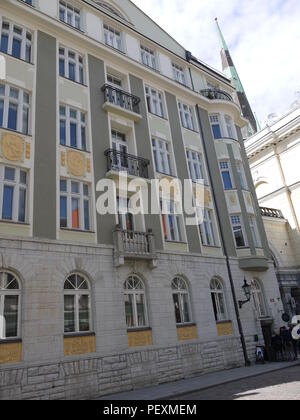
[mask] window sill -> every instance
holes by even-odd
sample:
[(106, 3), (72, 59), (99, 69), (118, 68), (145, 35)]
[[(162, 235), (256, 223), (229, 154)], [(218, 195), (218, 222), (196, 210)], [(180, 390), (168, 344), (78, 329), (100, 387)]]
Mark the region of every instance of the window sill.
[(0, 54), (2, 54), (13, 59), (17, 60), (29, 65), (33, 66), (34, 64), (32, 62), (28, 62), (28, 61), (21, 58), (16, 57), (10, 54), (0, 50)]
[(218, 249), (218, 250), (222, 249), (221, 246), (215, 245), (208, 245), (202, 244), (203, 247), (211, 249)]
[(176, 175), (164, 173), (156, 170), (155, 172), (159, 175), (161, 175), (176, 179), (177, 179), (177, 176)]
[(103, 45), (104, 45), (109, 48), (113, 50), (114, 51), (115, 51), (124, 55), (126, 55), (126, 53), (124, 51), (114, 47), (104, 42)]
[(30, 224), (28, 223), (16, 222), (11, 220), (7, 220), (1, 219), (0, 222), (0, 224), (6, 224), (4, 223), (18, 226), (28, 226), (29, 228)]
[(216, 321), (217, 326), (218, 325), (222, 325), (225, 324), (232, 323), (232, 320), (226, 320), (222, 321)]
[(80, 233), (91, 234), (95, 234), (95, 232), (94, 231), (90, 231), (75, 229), (64, 228), (60, 228), (61, 231), (68, 232)]
[(64, 338), (74, 338), (87, 337), (91, 337), (91, 336), (95, 337), (97, 335), (93, 332), (88, 332), (86, 333), (66, 333), (64, 334)]
[(1, 126), (0, 125), (0, 129), (11, 133), (15, 133), (15, 134), (28, 137), (32, 137), (32, 135), (28, 134), (15, 130), (11, 129)]
[(10, 338), (6, 339), (0, 339), (0, 345), (3, 344), (13, 344), (22, 343), (22, 339), (18, 338)]
[(141, 327), (139, 328), (129, 328), (127, 329), (127, 333), (143, 332), (146, 331), (152, 331), (152, 328), (150, 327)]
[(66, 145), (60, 143), (60, 146), (69, 149), (83, 153), (91, 154), (91, 152), (90, 151), (81, 149)]
[(88, 86), (86, 84), (79, 82), (75, 80), (73, 80), (64, 76), (60, 75), (59, 76), (60, 78), (64, 80), (70, 81), (71, 83), (75, 83), (77, 85), (87, 88)]
[(149, 111), (148, 112), (149, 114), (156, 117), (161, 119), (165, 121), (169, 121), (168, 120), (166, 117), (158, 115), (158, 114), (153, 113)]
[(176, 324), (176, 327), (179, 328), (183, 328), (196, 327), (197, 325), (198, 324), (191, 322), (193, 323), (180, 324)]
[(197, 130), (182, 126), (183, 129), (188, 131), (191, 132), (196, 133), (194, 134), (199, 134), (199, 132)]
[(73, 29), (78, 32), (82, 34), (86, 34), (85, 33), (82, 29), (76, 28), (76, 27), (71, 25), (66, 22), (61, 20), (61, 19), (58, 18), (58, 21), (69, 28)]
[(183, 241), (179, 241), (165, 240), (166, 243), (171, 244), (187, 245), (188, 245), (188, 242)]

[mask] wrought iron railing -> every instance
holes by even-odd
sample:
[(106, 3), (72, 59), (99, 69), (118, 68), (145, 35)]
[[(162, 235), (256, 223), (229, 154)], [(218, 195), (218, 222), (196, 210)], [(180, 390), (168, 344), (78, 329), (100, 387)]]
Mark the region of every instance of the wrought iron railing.
[(205, 89), (200, 91), (201, 94), (208, 99), (213, 100), (221, 100), (233, 102), (233, 100), (232, 96), (228, 93), (224, 91), (217, 89)]
[(139, 106), (140, 102), (140, 98), (130, 94), (116, 87), (112, 86), (108, 84), (105, 84), (102, 89), (104, 93), (104, 99), (105, 101), (129, 111), (133, 112), (140, 115), (140, 110)]
[(115, 171), (119, 172), (123, 171), (128, 173), (130, 175), (137, 177), (148, 179), (149, 175), (148, 168), (150, 164), (150, 161), (146, 159), (138, 157), (111, 149), (104, 152), (107, 159), (107, 171)]
[(281, 210), (274, 209), (263, 207), (261, 207), (261, 213), (263, 217), (267, 217), (279, 219), (284, 219), (284, 218), (283, 214)]

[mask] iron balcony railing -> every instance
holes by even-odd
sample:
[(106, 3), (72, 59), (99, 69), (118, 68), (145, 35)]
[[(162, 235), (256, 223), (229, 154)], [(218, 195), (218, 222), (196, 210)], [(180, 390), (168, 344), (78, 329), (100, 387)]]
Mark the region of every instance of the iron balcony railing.
[(126, 153), (120, 152), (113, 149), (108, 149), (105, 153), (107, 160), (107, 168), (108, 172), (113, 171), (121, 172), (122, 171), (126, 172), (130, 175), (146, 179), (149, 179), (149, 173), (148, 168), (150, 164), (149, 160), (131, 155)]
[(283, 214), (281, 210), (274, 209), (263, 207), (261, 207), (261, 213), (263, 217), (267, 217), (279, 219), (284, 219), (284, 218)]
[(105, 102), (108, 102), (114, 105), (121, 107), (121, 108), (135, 113), (140, 115), (140, 110), (139, 106), (140, 102), (140, 98), (130, 94), (116, 87), (112, 86), (108, 84), (105, 84), (102, 89), (104, 93), (104, 98)]
[(205, 89), (200, 91), (201, 94), (208, 99), (213, 100), (221, 100), (226, 101), (233, 102), (233, 100), (232, 96), (228, 93), (224, 91), (217, 89)]

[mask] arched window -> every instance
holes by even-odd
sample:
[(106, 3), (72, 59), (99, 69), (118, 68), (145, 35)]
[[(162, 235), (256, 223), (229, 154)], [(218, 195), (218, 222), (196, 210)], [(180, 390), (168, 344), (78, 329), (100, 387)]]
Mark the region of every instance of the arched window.
[(6, 340), (4, 339), (18, 338), (20, 335), (20, 310), (21, 292), (20, 283), (16, 277), (12, 274), (8, 272), (0, 272), (0, 339)]
[(182, 324), (191, 323), (192, 321), (191, 313), (190, 302), (188, 287), (184, 279), (180, 277), (176, 277), (172, 282), (172, 290), (175, 315), (177, 325)]
[(218, 279), (214, 278), (211, 282), (210, 287), (213, 306), (216, 321), (218, 322), (227, 320), (228, 316), (227, 315), (227, 310), (225, 300), (224, 292), (222, 282)]
[(71, 333), (76, 333), (91, 332), (91, 321), (90, 298), (90, 287), (89, 282), (81, 275), (77, 274), (73, 274), (66, 279), (64, 286), (64, 330), (66, 334)]
[(148, 320), (146, 302), (146, 298), (145, 287), (143, 282), (137, 275), (132, 275), (125, 281), (124, 286), (124, 292), (125, 308), (126, 320), (127, 328), (139, 328), (148, 326)]
[(251, 284), (252, 288), (252, 293), (254, 305), (259, 317), (264, 317), (267, 315), (266, 310), (265, 302), (262, 288), (260, 283), (258, 279), (253, 279)]

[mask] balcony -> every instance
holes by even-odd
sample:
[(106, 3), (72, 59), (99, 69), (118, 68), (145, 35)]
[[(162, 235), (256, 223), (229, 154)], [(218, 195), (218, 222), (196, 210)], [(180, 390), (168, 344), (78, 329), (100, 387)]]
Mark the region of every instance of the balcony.
[(149, 179), (148, 168), (150, 164), (150, 161), (146, 159), (138, 157), (111, 149), (104, 152), (107, 159), (107, 168), (108, 172), (126, 172), (130, 175), (136, 177), (147, 179)]
[(233, 100), (232, 96), (228, 93), (224, 91), (217, 89), (206, 89), (200, 91), (201, 95), (211, 100), (217, 100), (233, 102)]
[(133, 119), (136, 122), (140, 121), (143, 118), (140, 114), (140, 108), (139, 106), (140, 102), (140, 98), (130, 94), (116, 87), (106, 84), (101, 88), (104, 93), (104, 103), (103, 107), (106, 111), (118, 113), (122, 116)]
[(261, 214), (263, 217), (267, 217), (271, 218), (284, 220), (284, 217), (281, 211), (281, 210), (274, 209), (263, 207), (261, 207)]
[(154, 237), (151, 229), (147, 233), (143, 232), (139, 232), (123, 230), (120, 225), (117, 225), (113, 233), (115, 253), (115, 264), (117, 268), (125, 264), (125, 259), (134, 260), (147, 260), (151, 263), (151, 267), (155, 269), (157, 258)]

